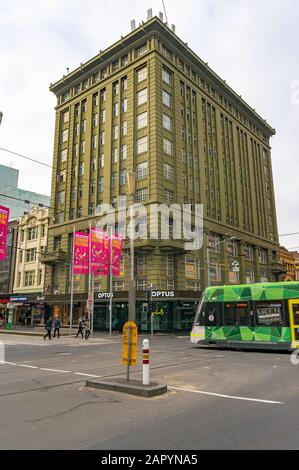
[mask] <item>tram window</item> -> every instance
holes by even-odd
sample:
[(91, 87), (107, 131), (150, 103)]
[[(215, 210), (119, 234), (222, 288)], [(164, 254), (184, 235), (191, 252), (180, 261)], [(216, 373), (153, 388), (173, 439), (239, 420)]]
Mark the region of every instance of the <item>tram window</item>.
[(224, 307), (224, 325), (235, 325), (236, 323), (236, 310), (234, 304), (225, 304)]
[(240, 304), (236, 304), (236, 324), (245, 326), (244, 325), (248, 326), (250, 322), (249, 323), (249, 319), (248, 304), (246, 303), (238, 303)]
[(297, 304), (293, 304), (293, 319), (294, 325), (299, 325), (299, 305)]
[(274, 325), (283, 325), (283, 311), (281, 302), (256, 302), (255, 306), (257, 325), (265, 325), (269, 326)]
[(205, 326), (216, 326), (218, 323), (218, 305), (215, 303), (206, 303), (204, 306), (203, 310), (204, 314), (204, 322)]

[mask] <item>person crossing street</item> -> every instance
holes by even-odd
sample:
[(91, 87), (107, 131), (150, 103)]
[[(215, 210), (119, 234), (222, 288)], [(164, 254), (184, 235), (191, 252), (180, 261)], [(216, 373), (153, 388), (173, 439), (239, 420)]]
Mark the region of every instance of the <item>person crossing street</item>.
[(45, 324), (46, 335), (45, 333), (44, 337), (44, 341), (48, 336), (50, 341), (51, 340), (52, 340), (51, 336), (52, 328), (52, 319), (53, 318), (49, 317)]

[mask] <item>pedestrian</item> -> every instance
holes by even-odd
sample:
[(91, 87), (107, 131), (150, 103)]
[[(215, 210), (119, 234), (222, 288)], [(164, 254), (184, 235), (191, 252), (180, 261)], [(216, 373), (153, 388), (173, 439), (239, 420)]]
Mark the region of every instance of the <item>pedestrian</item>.
[(78, 327), (78, 331), (76, 337), (77, 338), (79, 337), (77, 336), (81, 333), (82, 340), (84, 337), (83, 331), (84, 327), (83, 319), (81, 317), (79, 320)]
[(46, 335), (45, 333), (44, 337), (44, 341), (48, 336), (50, 341), (51, 340), (52, 340), (51, 336), (52, 328), (52, 319), (53, 318), (49, 317), (45, 324)]
[(91, 332), (90, 325), (88, 320), (86, 320), (85, 327), (85, 339), (86, 341), (89, 337)]
[(56, 336), (56, 331), (59, 339), (60, 337), (60, 333), (61, 323), (60, 319), (57, 318), (54, 323), (54, 339)]
[(120, 323), (118, 319), (116, 318), (115, 318), (112, 324), (112, 332), (114, 333), (118, 333), (119, 331), (119, 327)]

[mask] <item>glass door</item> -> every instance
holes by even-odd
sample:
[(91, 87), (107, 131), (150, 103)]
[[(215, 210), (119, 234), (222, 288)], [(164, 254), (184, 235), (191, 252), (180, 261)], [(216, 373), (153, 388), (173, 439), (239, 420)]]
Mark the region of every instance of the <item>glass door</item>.
[(289, 304), (290, 324), (291, 329), (292, 347), (295, 348), (299, 348), (299, 299), (295, 299), (293, 300), (289, 300)]

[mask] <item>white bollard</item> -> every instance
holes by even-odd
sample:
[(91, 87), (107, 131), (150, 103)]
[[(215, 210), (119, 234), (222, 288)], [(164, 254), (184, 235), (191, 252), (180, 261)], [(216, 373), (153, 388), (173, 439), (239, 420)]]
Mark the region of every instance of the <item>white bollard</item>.
[(143, 349), (142, 353), (143, 361), (143, 385), (148, 385), (150, 384), (149, 377), (149, 340), (145, 339), (143, 341)]

